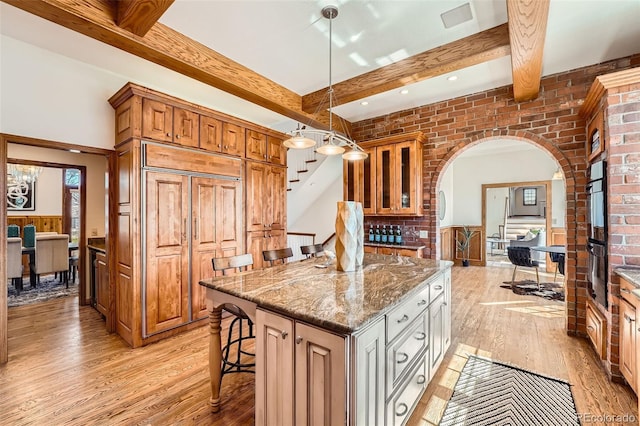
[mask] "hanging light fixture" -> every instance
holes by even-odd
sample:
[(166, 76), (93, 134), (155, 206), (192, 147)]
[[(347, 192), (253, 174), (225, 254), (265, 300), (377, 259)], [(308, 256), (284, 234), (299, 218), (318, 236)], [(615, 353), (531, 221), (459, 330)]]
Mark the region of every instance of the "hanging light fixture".
[[(315, 150), (319, 153), (325, 155), (334, 155), (343, 154), (344, 160), (361, 160), (367, 158), (368, 154), (351, 139), (333, 130), (332, 121), (333, 116), (332, 111), (334, 96), (332, 84), (332, 21), (338, 14), (337, 6), (329, 6), (323, 7), (322, 12), (323, 17), (329, 20), (329, 86), (327, 95), (329, 100), (329, 130), (306, 129), (306, 125), (291, 132), (292, 137), (282, 142), (285, 147), (296, 149), (303, 149), (312, 147), (316, 145), (316, 141), (308, 136), (317, 135), (321, 138), (322, 144)], [(350, 147), (349, 151), (345, 153), (345, 146)]]
[(7, 173), (15, 183), (23, 182), (32, 183), (36, 181), (43, 168), (31, 165), (17, 164), (13, 164), (9, 163), (11, 164), (7, 164)]

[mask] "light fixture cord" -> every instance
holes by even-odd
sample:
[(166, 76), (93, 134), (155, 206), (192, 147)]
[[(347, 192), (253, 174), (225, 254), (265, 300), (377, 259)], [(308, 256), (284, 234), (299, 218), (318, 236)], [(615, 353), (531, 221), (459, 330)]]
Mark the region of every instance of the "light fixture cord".
[(332, 131), (332, 102), (333, 98), (332, 77), (332, 29), (333, 13), (329, 18), (329, 130)]

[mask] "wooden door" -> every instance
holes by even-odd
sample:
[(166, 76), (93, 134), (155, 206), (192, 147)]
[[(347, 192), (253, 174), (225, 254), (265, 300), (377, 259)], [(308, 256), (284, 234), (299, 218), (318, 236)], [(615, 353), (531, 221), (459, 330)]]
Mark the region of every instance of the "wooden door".
[(246, 158), (261, 161), (267, 161), (267, 135), (251, 130), (246, 130)]
[(624, 300), (620, 298), (620, 369), (630, 386), (637, 392), (637, 385), (636, 362), (637, 352), (636, 331), (635, 327), (636, 323), (636, 311), (634, 307)]
[(394, 190), (396, 186), (395, 182), (396, 176), (394, 154), (394, 146), (376, 147), (376, 185), (377, 189), (376, 210), (376, 214), (394, 214)]
[(173, 114), (173, 120), (174, 142), (178, 143), (184, 146), (193, 147), (199, 147), (199, 114), (183, 109), (175, 107)]
[(393, 211), (394, 214), (415, 214), (417, 211), (417, 191), (418, 189), (416, 181), (416, 151), (414, 142), (403, 142), (395, 145), (393, 158), (395, 171), (395, 176), (392, 187)]
[(214, 152), (222, 152), (222, 121), (206, 116), (200, 116), (200, 148)]
[(266, 213), (268, 218), (267, 223), (268, 227), (272, 229), (286, 229), (286, 188), (285, 184), (286, 180), (286, 168), (278, 167), (268, 167), (267, 188), (269, 195), (269, 203), (266, 207)]
[(346, 387), (348, 383), (345, 365), (345, 342), (343, 338), (322, 330), (296, 322), (295, 329), (295, 398), (296, 424), (303, 425), (339, 425), (346, 424)]
[(95, 285), (96, 309), (107, 318), (109, 315), (109, 293), (110, 295), (109, 286), (109, 277), (106, 253), (96, 252), (96, 260), (95, 258), (96, 266), (96, 281)]
[(251, 162), (246, 162), (246, 223), (247, 231), (260, 231), (266, 228), (266, 214), (265, 210), (270, 196), (270, 188), (268, 188), (266, 179), (268, 166), (264, 164)]
[(243, 156), (245, 151), (245, 129), (237, 125), (224, 122), (222, 128), (222, 152), (226, 154), (238, 156)]
[(146, 240), (145, 272), (146, 276), (144, 280), (146, 300), (145, 306), (146, 326), (146, 335), (151, 334), (184, 324), (189, 321), (188, 300), (189, 269), (188, 252), (189, 210), (188, 177), (169, 173), (146, 172), (146, 204), (145, 208)]
[(261, 269), (269, 265), (265, 265), (263, 258), (262, 252), (268, 249), (268, 231), (255, 231), (253, 232), (247, 232), (247, 238), (246, 249), (247, 253), (251, 253), (254, 261), (252, 269)]
[(156, 140), (169, 142), (173, 141), (172, 127), (173, 123), (173, 108), (164, 103), (147, 99), (143, 99), (142, 104), (142, 137)]
[(279, 165), (286, 165), (287, 153), (287, 149), (283, 145), (282, 139), (270, 136), (267, 136), (267, 150), (268, 162)]
[(255, 421), (257, 426), (279, 425), (283, 426), (294, 425), (294, 420), (294, 339), (293, 320), (258, 309), (256, 313), (256, 352)]

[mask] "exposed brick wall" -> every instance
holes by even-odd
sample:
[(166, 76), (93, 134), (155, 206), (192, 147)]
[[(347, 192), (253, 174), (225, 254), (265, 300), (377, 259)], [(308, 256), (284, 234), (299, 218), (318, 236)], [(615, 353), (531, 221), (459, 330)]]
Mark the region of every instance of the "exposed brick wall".
[[(426, 244), (425, 257), (438, 258), (439, 231), (437, 217), (437, 190), (442, 172), (461, 153), (473, 146), (486, 140), (500, 138), (518, 139), (537, 145), (555, 158), (565, 175), (567, 198), (566, 214), (567, 250), (566, 276), (567, 280), (567, 332), (586, 336), (585, 305), (587, 297), (586, 206), (587, 161), (586, 156), (586, 122), (578, 114), (584, 98), (596, 76), (634, 67), (640, 66), (640, 54), (550, 76), (542, 78), (539, 98), (518, 104), (513, 99), (512, 85), (448, 100), (353, 123), (352, 136), (360, 142), (406, 132), (421, 131), (426, 135), (423, 156), (423, 174), (424, 218), (366, 218), (365, 225), (383, 223), (404, 226), (408, 233), (406, 241), (418, 241), (418, 230), (428, 230), (429, 239), (420, 240)], [(608, 133), (613, 137), (628, 129), (636, 129), (640, 126), (637, 114), (618, 112), (620, 123)], [(624, 180), (625, 189), (637, 195), (620, 199), (621, 208), (640, 204), (640, 177)], [(621, 162), (620, 173), (627, 161), (637, 165), (640, 157), (622, 153), (631, 143), (640, 143), (637, 135), (626, 142), (615, 161)], [(624, 223), (625, 234), (629, 239), (640, 227), (640, 214), (627, 216), (632, 223)], [(639, 102), (637, 98), (620, 94), (619, 103)], [(624, 255), (625, 260), (639, 262), (640, 258)], [(615, 255), (622, 255), (623, 248), (621, 244)], [(612, 374), (617, 375), (617, 364)]]

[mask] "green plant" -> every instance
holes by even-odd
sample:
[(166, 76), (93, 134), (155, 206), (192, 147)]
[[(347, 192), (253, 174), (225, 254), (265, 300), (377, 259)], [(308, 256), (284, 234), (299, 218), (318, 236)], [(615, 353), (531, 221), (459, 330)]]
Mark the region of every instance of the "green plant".
[(456, 240), (456, 244), (457, 250), (461, 252), (463, 261), (467, 261), (469, 257), (470, 241), (473, 236), (477, 231), (470, 230), (468, 226), (465, 225), (461, 230), (457, 232)]

